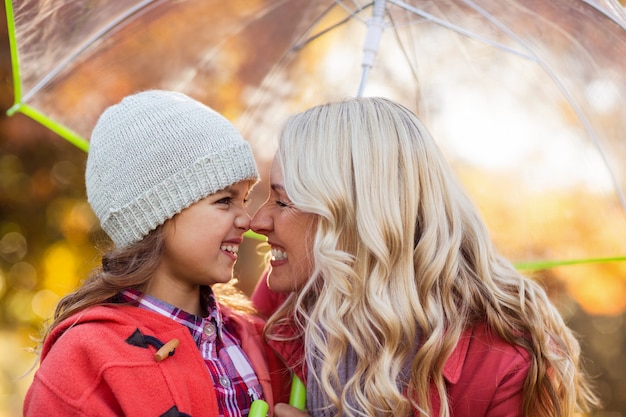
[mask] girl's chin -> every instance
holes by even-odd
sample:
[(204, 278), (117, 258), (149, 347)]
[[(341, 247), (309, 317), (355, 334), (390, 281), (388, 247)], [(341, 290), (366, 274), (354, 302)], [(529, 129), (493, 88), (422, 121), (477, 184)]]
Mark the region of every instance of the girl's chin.
[(225, 275), (217, 277), (212, 277), (211, 279), (211, 283), (207, 285), (220, 284), (224, 284), (229, 282), (233, 279), (233, 275), (232, 273), (229, 275)]

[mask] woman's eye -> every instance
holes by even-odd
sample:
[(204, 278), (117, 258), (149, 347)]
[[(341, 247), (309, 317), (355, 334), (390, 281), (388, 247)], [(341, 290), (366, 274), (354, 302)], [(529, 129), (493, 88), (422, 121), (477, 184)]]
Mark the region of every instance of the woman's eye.
[(276, 205), (280, 207), (288, 207), (288, 204), (281, 201), (280, 200), (276, 200)]

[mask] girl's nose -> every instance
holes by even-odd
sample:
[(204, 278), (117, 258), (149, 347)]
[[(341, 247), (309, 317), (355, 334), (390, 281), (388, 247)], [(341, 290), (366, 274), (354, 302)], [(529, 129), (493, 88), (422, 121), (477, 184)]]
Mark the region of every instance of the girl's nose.
[(250, 216), (245, 209), (242, 209), (235, 219), (235, 226), (238, 228), (246, 230), (246, 231), (250, 229), (251, 218)]

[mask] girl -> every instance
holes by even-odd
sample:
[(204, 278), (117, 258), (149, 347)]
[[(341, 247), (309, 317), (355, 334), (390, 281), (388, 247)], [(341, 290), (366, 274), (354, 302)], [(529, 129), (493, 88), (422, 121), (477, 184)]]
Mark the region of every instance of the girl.
[[(145, 91), (125, 98), (102, 114), (92, 134), (86, 170), (87, 199), (115, 247), (102, 257), (102, 263), (79, 289), (63, 298), (58, 305), (52, 322), (44, 336), (40, 366), (25, 399), (24, 416), (246, 416), (253, 400), (262, 399), (273, 405), (274, 397), (269, 373), (279, 368), (277, 363), (265, 350), (260, 334), (263, 323), (219, 303), (210, 286), (231, 280), (239, 246), (251, 222), (245, 207), (250, 190), (259, 177), (249, 144), (226, 119), (206, 106), (180, 93), (161, 91)], [(288, 386), (287, 382), (274, 379), (275, 387)]]

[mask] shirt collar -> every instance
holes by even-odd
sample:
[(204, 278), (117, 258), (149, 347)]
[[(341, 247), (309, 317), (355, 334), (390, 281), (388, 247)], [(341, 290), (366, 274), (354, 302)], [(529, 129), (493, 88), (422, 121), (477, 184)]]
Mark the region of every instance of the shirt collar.
[(143, 308), (163, 315), (189, 328), (194, 340), (199, 341), (207, 322), (213, 322), (216, 327), (218, 337), (221, 337), (223, 322), (222, 315), (218, 304), (212, 291), (210, 293), (208, 298), (207, 313), (206, 317), (200, 317), (189, 313), (164, 301), (131, 288), (121, 291), (116, 299), (119, 302), (127, 302), (136, 303), (139, 308)]

